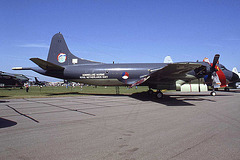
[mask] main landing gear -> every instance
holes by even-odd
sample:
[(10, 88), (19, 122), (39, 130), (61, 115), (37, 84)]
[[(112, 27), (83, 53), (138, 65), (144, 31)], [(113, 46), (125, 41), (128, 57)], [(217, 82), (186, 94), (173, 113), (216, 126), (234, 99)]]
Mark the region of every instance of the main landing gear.
[(153, 90), (150, 89), (147, 91), (148, 95), (153, 95), (154, 94)]
[(156, 96), (158, 99), (162, 99), (163, 98), (163, 94), (159, 89), (156, 94)]
[(225, 89), (224, 87), (224, 91), (229, 92), (230, 90), (230, 89), (226, 87)]
[(163, 92), (162, 94), (161, 90), (159, 90), (155, 93), (153, 90), (149, 89), (148, 92), (147, 92), (149, 96), (156, 96), (156, 98), (161, 99), (163, 98)]
[[(214, 91), (218, 91), (218, 88), (214, 89), (213, 90), (210, 94), (212, 96), (216, 96), (216, 92)], [(225, 89), (224, 87), (224, 91), (229, 92), (230, 90), (230, 89), (226, 87)]]

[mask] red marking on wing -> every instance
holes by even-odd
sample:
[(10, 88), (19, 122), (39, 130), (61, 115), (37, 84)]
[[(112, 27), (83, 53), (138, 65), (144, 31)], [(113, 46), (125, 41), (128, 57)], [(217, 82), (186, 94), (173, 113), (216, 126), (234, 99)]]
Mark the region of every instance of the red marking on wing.
[(142, 84), (144, 82), (149, 78), (151, 77), (149, 76), (147, 77), (145, 77), (136, 82), (129, 87), (130, 88), (131, 88), (138, 85)]

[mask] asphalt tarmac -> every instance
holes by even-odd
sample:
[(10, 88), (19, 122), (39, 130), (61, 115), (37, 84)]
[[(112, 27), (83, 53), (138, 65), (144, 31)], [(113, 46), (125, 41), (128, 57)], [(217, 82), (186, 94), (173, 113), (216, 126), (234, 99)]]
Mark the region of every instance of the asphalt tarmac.
[(218, 92), (218, 96), (214, 97), (209, 96), (209, 92), (199, 93), (167, 93), (162, 100), (147, 97), (145, 94), (135, 94), (130, 96), (120, 95), (99, 95), (51, 98), (19, 99), (0, 99), (0, 160), (11, 160), (20, 159), (28, 160), (36, 159), (41, 160), (45, 159), (58, 160), (68, 159), (85, 160), (174, 160), (240, 160), (240, 91), (234, 92)]

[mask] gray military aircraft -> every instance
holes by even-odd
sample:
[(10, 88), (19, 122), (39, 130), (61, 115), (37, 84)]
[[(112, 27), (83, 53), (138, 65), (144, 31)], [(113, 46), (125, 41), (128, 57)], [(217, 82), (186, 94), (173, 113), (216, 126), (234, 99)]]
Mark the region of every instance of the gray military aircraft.
[(167, 63), (133, 63), (109, 64), (82, 59), (77, 57), (70, 52), (64, 39), (62, 33), (58, 33), (53, 36), (48, 55), (47, 61), (37, 58), (29, 59), (39, 66), (38, 67), (30, 68), (15, 67), (14, 70), (31, 70), (44, 75), (71, 81), (93, 85), (106, 86), (127, 86), (131, 87), (139, 85), (145, 86), (149, 86), (149, 94), (153, 93), (152, 89), (157, 89), (156, 97), (162, 98), (164, 94), (160, 90), (167, 89), (174, 90), (180, 85), (195, 79), (204, 78), (207, 84), (213, 86), (213, 90), (210, 95), (216, 96), (214, 89), (217, 85), (222, 86), (226, 86), (230, 82), (232, 82), (238, 79), (238, 75), (228, 70), (222, 65), (218, 63), (220, 55), (216, 54), (212, 63), (208, 62), (189, 62)]

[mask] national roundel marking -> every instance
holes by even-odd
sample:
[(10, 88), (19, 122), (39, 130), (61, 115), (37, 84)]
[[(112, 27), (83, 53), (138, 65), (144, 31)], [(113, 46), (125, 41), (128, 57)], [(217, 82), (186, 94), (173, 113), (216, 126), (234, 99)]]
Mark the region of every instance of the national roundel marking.
[(65, 53), (59, 53), (57, 57), (58, 62), (60, 63), (64, 63), (66, 61), (67, 57)]
[(126, 80), (127, 79), (129, 78), (129, 73), (127, 72), (123, 72), (122, 74), (122, 78)]

